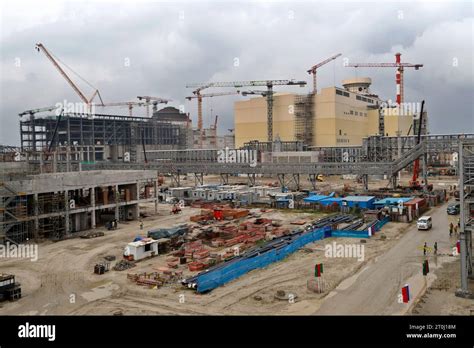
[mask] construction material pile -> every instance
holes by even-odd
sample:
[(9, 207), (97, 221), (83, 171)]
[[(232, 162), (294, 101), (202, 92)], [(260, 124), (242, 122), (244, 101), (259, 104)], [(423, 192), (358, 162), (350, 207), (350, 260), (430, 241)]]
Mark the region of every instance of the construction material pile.
[(137, 273), (131, 274), (132, 273), (127, 274), (127, 278), (133, 281), (138, 285), (145, 286), (152, 288), (157, 288), (162, 286), (168, 284), (178, 283), (180, 279), (182, 279), (182, 271), (172, 271), (166, 268), (162, 268), (157, 272), (146, 273), (148, 272)]
[(191, 216), (190, 220), (193, 222), (197, 222), (213, 220), (230, 220), (237, 219), (245, 217), (249, 214), (249, 210), (245, 209), (235, 209), (219, 207), (215, 207), (212, 209), (202, 209), (199, 215)]
[(121, 271), (129, 269), (133, 267), (135, 267), (135, 263), (127, 260), (122, 260), (116, 264), (113, 268), (116, 271)]

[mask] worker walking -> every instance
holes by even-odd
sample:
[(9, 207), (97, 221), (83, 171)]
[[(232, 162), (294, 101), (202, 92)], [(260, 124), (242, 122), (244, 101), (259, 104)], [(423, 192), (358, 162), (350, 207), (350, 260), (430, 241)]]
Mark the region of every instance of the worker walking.
[(437, 242), (435, 242), (434, 245), (434, 255), (437, 255), (438, 247)]
[(458, 233), (458, 226), (456, 225), (454, 225), (454, 233), (456, 237)]
[(427, 242), (424, 243), (423, 252), (424, 256), (426, 256), (426, 252), (428, 247), (427, 246)]
[(142, 219), (141, 221), (140, 219), (140, 230), (143, 230), (143, 225), (144, 227), (143, 223)]
[(453, 231), (453, 223), (451, 222), (449, 226), (449, 234), (451, 238)]

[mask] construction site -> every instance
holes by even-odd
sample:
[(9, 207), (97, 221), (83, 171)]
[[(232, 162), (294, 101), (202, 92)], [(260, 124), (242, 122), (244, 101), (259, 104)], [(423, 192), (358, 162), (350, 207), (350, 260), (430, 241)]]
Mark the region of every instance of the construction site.
[[(2, 255), (0, 262), (0, 301), (0, 313), (8, 315), (148, 315), (152, 314), (273, 315), (365, 314), (408, 315), (473, 315), (472, 238), (474, 210), (474, 133), (431, 134), (429, 109), (425, 101), (405, 102), (404, 74), (422, 74), (424, 64), (403, 62), (398, 52), (391, 63), (350, 63), (348, 67), (392, 68), (395, 79), (395, 102), (390, 102), (390, 96), (379, 96), (369, 77), (349, 77), (338, 86), (317, 86), (317, 71), (342, 56), (338, 53), (300, 72), (312, 75), (310, 91), (305, 80), (264, 80), (188, 83), (188, 103), (197, 103), (197, 125), (193, 126), (192, 115), (172, 105), (172, 99), (140, 95), (133, 101), (104, 103), (97, 88), (89, 99), (54, 55), (42, 43), (35, 46), (53, 65), (79, 97), (81, 109), (58, 105), (19, 112), (19, 146), (0, 146), (0, 239)], [(243, 97), (233, 104), (234, 128), (224, 135), (218, 134), (219, 116), (205, 129), (203, 105), (209, 98), (231, 96)], [(13, 250), (37, 245), (37, 260), (12, 256)], [(126, 107), (125, 115), (106, 113), (109, 107)], [(301, 87), (301, 94), (283, 92), (286, 86)], [(136, 109), (146, 107), (146, 116), (137, 116)], [(428, 232), (419, 226), (429, 220)]]

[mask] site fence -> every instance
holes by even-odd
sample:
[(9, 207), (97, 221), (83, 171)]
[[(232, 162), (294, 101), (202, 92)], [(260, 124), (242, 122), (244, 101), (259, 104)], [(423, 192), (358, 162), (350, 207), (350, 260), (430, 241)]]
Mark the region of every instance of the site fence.
[[(326, 238), (333, 237), (347, 237), (366, 238), (370, 236), (368, 230), (357, 231), (331, 230), (331, 226), (326, 226), (303, 234), (297, 237), (288, 244), (283, 245), (260, 254), (249, 257), (245, 257), (235, 262), (230, 262), (226, 266), (225, 264), (217, 269), (198, 275), (196, 280), (197, 286), (197, 291), (201, 293), (211, 290), (239, 277), (255, 269), (265, 267), (274, 262), (279, 261), (309, 243)], [(373, 233), (379, 230), (385, 224), (389, 221), (389, 217), (385, 217), (384, 219), (377, 222), (372, 228)]]

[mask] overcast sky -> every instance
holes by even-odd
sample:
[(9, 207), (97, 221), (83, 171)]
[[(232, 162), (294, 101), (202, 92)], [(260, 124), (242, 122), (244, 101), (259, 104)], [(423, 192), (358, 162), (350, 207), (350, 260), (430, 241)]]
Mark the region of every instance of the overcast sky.
[[(194, 82), (272, 79), (300, 79), (308, 81), (308, 87), (278, 87), (277, 91), (310, 92), (311, 79), (305, 70), (320, 61), (337, 53), (343, 53), (342, 57), (318, 70), (318, 87), (340, 85), (343, 78), (369, 76), (373, 80), (372, 91), (385, 99), (395, 99), (395, 68), (343, 68), (343, 62), (393, 62), (395, 52), (402, 52), (402, 62), (425, 64), (421, 70), (405, 69), (405, 102), (426, 100), (431, 133), (474, 132), (473, 91), (473, 6), (471, 1), (431, 2), (321, 2), (224, 2), (78, 1), (0, 1), (1, 21), (0, 45), (1, 67), (0, 144), (19, 144), (19, 111), (53, 105), (65, 99), (70, 102), (80, 102), (79, 98), (44, 55), (35, 51), (35, 43), (40, 42), (77, 73), (99, 89), (105, 102), (134, 101), (139, 94), (172, 99), (174, 107), (184, 106), (196, 125), (196, 100), (188, 101), (184, 97), (193, 94), (184, 85)], [(218, 113), (220, 134), (233, 127), (233, 102), (242, 98), (238, 96), (206, 98), (203, 105), (205, 127)], [(93, 93), (92, 89), (71, 73), (73, 78), (88, 97)], [(127, 116), (127, 108), (111, 110)], [(207, 89), (206, 93), (231, 89)]]

